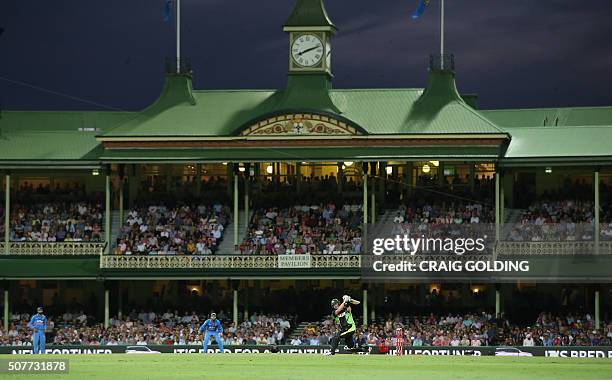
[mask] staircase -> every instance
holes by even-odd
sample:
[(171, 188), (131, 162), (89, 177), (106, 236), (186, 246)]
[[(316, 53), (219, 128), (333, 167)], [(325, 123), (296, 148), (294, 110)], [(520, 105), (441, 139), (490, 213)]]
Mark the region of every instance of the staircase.
[(111, 239), (116, 239), (120, 232), (120, 229), (123, 223), (124, 222), (120, 220), (120, 214), (118, 210), (115, 210), (111, 211)]
[(520, 223), (521, 216), (525, 210), (521, 209), (505, 209), (504, 212), (504, 221), (502, 221), (506, 224), (516, 224)]
[[(224, 231), (224, 236), (222, 241), (216, 254), (223, 255), (230, 255), (239, 253), (235, 251), (234, 242), (234, 232), (233, 219), (230, 224), (227, 225)], [(242, 240), (246, 234), (247, 230), (247, 224), (245, 224), (245, 214), (244, 210), (240, 210), (238, 216), (238, 244), (242, 243)], [(249, 221), (252, 216), (252, 210), (249, 213)]]
[(394, 222), (393, 220), (396, 214), (396, 210), (390, 209), (386, 209), (383, 215), (377, 215), (376, 225), (377, 224), (393, 224)]
[(286, 342), (290, 342), (293, 338), (298, 337), (300, 337), (304, 331), (304, 330), (309, 324), (314, 326), (318, 326), (320, 322), (300, 322), (291, 332), (287, 339), (286, 338)]
[(111, 225), (110, 236), (110, 242), (107, 243), (110, 245), (110, 252), (112, 253), (114, 248), (116, 248), (116, 240), (120, 232), (120, 229), (123, 223), (120, 219), (119, 210), (112, 210), (111, 212), (110, 227)]
[(511, 232), (521, 221), (521, 216), (525, 210), (521, 209), (504, 209), (504, 217), (502, 229), (502, 239), (509, 237)]

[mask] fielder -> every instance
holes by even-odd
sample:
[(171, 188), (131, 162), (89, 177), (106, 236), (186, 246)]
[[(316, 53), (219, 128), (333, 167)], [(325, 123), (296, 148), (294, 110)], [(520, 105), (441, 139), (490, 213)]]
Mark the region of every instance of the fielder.
[(369, 352), (369, 347), (363, 347), (355, 346), (353, 336), (356, 330), (356, 325), (352, 315), (351, 304), (357, 305), (361, 302), (351, 299), (349, 295), (344, 295), (342, 303), (337, 299), (331, 300), (331, 305), (333, 310), (332, 315), (334, 322), (340, 325), (340, 330), (332, 338), (330, 342), (331, 346), (331, 351), (325, 355), (334, 355), (341, 339), (343, 339), (347, 348), (353, 352)]
[(225, 352), (224, 351), (222, 340), (219, 335), (223, 333), (223, 329), (220, 321), (216, 319), (216, 313), (210, 313), (210, 319), (208, 319), (201, 325), (199, 329), (199, 333), (205, 330), (205, 336), (203, 345), (204, 353), (207, 353), (208, 346), (211, 335), (214, 337), (216, 343), (217, 343), (221, 353)]
[(32, 338), (33, 340), (33, 354), (45, 354), (45, 331), (47, 327), (47, 319), (43, 312), (43, 308), (38, 306), (37, 310), (37, 314), (33, 315), (30, 321), (27, 326), (33, 330)]

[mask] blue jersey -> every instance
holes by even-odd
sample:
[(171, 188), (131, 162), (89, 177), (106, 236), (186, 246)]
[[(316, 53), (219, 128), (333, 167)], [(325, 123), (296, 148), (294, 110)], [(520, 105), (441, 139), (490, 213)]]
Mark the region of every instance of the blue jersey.
[(215, 318), (215, 321), (208, 319), (200, 326), (199, 330), (200, 334), (204, 329), (208, 332), (215, 332), (222, 333), (223, 331), (222, 326), (219, 320)]
[(46, 316), (37, 314), (33, 315), (29, 323), (28, 322), (28, 327), (35, 329), (39, 331), (44, 331), (47, 327), (47, 320)]

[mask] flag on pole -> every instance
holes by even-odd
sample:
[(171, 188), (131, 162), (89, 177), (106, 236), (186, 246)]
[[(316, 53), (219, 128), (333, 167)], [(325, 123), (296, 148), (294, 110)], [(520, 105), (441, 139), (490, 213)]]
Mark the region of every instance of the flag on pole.
[(412, 19), (416, 19), (423, 14), (427, 7), (429, 6), (430, 0), (419, 0), (419, 3), (416, 9), (415, 10), (412, 14)]
[(163, 17), (164, 22), (169, 22), (172, 18), (172, 12), (174, 7), (173, 4), (173, 0), (164, 0), (164, 19)]

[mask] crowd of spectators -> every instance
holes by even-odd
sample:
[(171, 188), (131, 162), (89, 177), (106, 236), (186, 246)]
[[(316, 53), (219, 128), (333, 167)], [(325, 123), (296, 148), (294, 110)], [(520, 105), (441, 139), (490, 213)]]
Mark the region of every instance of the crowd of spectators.
[(424, 224), (428, 225), (435, 224), (471, 224), (494, 223), (494, 211), (487, 205), (474, 202), (469, 203), (454, 203), (444, 204), (436, 203), (420, 205), (415, 207), (401, 205), (395, 214), (393, 221), (399, 224)]
[[(602, 322), (602, 327), (597, 330), (592, 315), (570, 313), (560, 316), (542, 312), (531, 326), (515, 326), (506, 319), (482, 312), (473, 314), (440, 316), (432, 314), (424, 316), (403, 316), (391, 314), (365, 327), (358, 327), (354, 337), (357, 344), (395, 346), (397, 329), (402, 329), (404, 334), (404, 346), (440, 346), (463, 347), (496, 346), (612, 346), (612, 323)], [(47, 343), (59, 345), (202, 345), (202, 336), (197, 330), (207, 317), (194, 312), (182, 312), (168, 310), (164, 313), (156, 313), (149, 310), (133, 311), (121, 318), (111, 318), (109, 327), (105, 329), (101, 323), (96, 323), (93, 318), (78, 310), (60, 315), (48, 317)], [(270, 345), (274, 344), (307, 345), (327, 345), (337, 328), (330, 317), (316, 324), (309, 324), (301, 331), (289, 338), (291, 330), (296, 320), (295, 316), (254, 314), (235, 327), (228, 314), (222, 311), (216, 314), (223, 326), (222, 338), (225, 345)], [(11, 314), (11, 323), (7, 330), (0, 325), (0, 346), (31, 346), (33, 332), (26, 326), (31, 316), (26, 313)]]
[(560, 200), (548, 200), (535, 202), (522, 212), (520, 224), (514, 225), (510, 225), (511, 229), (508, 238), (511, 241), (583, 241), (593, 240), (594, 228), (593, 229), (594, 213), (594, 204), (590, 201)]
[[(600, 329), (596, 330), (593, 318), (590, 314), (583, 315), (569, 314), (562, 316), (554, 316), (549, 313), (541, 313), (532, 326), (519, 326), (513, 325), (503, 317), (496, 317), (485, 312), (462, 315), (437, 316), (433, 314), (425, 316), (411, 316), (389, 315), (387, 318), (357, 329), (353, 339), (360, 344), (395, 346), (397, 329), (402, 329), (404, 334), (404, 346), (461, 346), (468, 347), (491, 346), (612, 346), (612, 323), (603, 323)], [(320, 345), (327, 344), (337, 329), (330, 317), (316, 325), (310, 324), (289, 342), (293, 345)]]
[(218, 203), (211, 205), (183, 205), (175, 207), (168, 207), (164, 205), (151, 205), (147, 207), (135, 208), (129, 211), (120, 232), (114, 252), (119, 255), (165, 255), (170, 254), (203, 255), (215, 254), (222, 239), (225, 227), (230, 221), (230, 212), (227, 206)]
[(45, 242), (64, 242), (98, 241), (102, 241), (103, 211), (104, 207), (101, 202), (75, 202), (58, 201), (52, 202), (22, 204), (17, 203), (12, 206), (10, 212), (10, 240), (17, 242), (22, 241)]
[(241, 254), (334, 254), (360, 253), (362, 244), (361, 229), (362, 218), (360, 205), (345, 205), (339, 208), (336, 204), (331, 203), (327, 204), (295, 206), (288, 208), (272, 208), (256, 210), (251, 220), (247, 235), (239, 247)]
[[(87, 194), (84, 185), (79, 183), (57, 183), (53, 185), (40, 183), (36, 185), (25, 180), (11, 196), (12, 203), (9, 213), (9, 237), (11, 241), (18, 242), (22, 241), (43, 242), (62, 242), (101, 241), (102, 239), (104, 209), (100, 194)], [(0, 210), (0, 215), (5, 213)], [(7, 228), (3, 225), (0, 229)]]
[[(519, 223), (509, 225), (507, 229), (506, 238), (511, 241), (593, 241), (595, 232), (594, 225), (595, 215), (593, 201), (584, 201), (568, 199), (560, 200), (541, 200), (533, 203), (522, 212)], [(600, 207), (600, 240), (612, 240), (612, 221), (609, 203), (603, 203)]]
[(35, 184), (31, 182), (24, 181), (19, 187), (17, 192), (13, 193), (12, 198), (21, 201), (31, 200), (43, 197), (46, 198), (76, 198), (80, 199), (89, 197), (91, 194), (87, 195), (85, 184), (77, 182), (72, 183), (68, 182), (56, 182), (53, 186), (49, 183), (41, 183)]
[[(156, 313), (144, 310), (138, 312), (134, 310), (122, 318), (111, 318), (109, 327), (105, 329), (101, 323), (95, 323), (92, 318), (79, 311), (74, 313), (70, 312), (57, 316), (48, 317), (47, 344), (64, 345), (202, 345), (203, 336), (197, 332), (201, 324), (206, 320), (207, 316), (199, 315), (195, 311), (180, 313), (176, 311), (168, 310), (164, 313)], [(225, 312), (221, 311), (217, 315), (223, 326), (222, 338), (225, 345), (261, 345), (284, 344), (294, 317), (282, 315), (267, 315), (255, 313), (235, 327)], [(26, 326), (31, 315), (26, 313), (12, 315), (9, 329), (0, 329), (0, 346), (32, 346), (32, 330)]]

